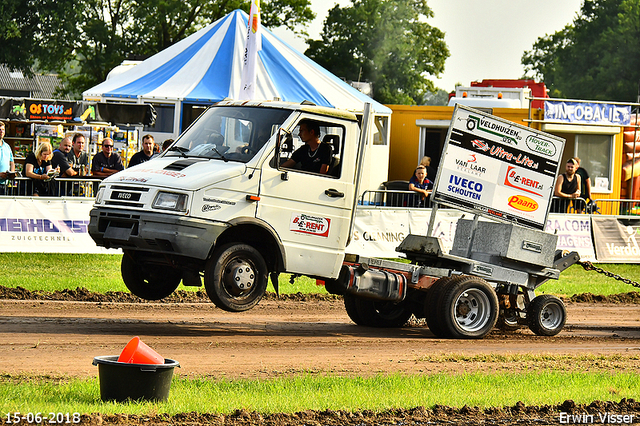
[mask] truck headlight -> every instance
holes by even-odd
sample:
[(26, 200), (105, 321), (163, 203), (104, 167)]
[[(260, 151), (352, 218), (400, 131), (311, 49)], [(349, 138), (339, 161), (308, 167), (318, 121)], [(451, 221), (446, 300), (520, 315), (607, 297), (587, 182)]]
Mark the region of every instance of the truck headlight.
[(152, 204), (152, 208), (157, 209), (180, 211), (186, 211), (187, 205), (188, 196), (184, 194), (165, 192), (158, 192)]
[(100, 187), (96, 196), (95, 200), (95, 204), (101, 204), (103, 199), (105, 189), (104, 187)]

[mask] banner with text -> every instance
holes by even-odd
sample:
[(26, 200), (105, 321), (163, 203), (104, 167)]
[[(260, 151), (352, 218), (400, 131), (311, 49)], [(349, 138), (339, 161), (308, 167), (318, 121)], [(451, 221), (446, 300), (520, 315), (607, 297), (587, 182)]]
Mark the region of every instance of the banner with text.
[(107, 250), (97, 246), (88, 234), (89, 212), (93, 204), (93, 199), (58, 199), (36, 200), (27, 198), (21, 199), (11, 199), (7, 198), (0, 201), (0, 252), (78, 253), (118, 253), (118, 250)]
[(622, 126), (630, 124), (631, 112), (631, 105), (622, 105), (599, 103), (576, 102), (554, 101), (545, 101), (544, 121), (562, 122), (576, 124), (593, 124), (613, 126)]
[[(431, 209), (417, 210), (386, 210), (359, 208), (357, 211), (353, 237), (351, 243), (347, 248), (347, 252), (372, 257), (385, 257), (389, 258), (398, 257), (399, 253), (394, 250), (408, 233), (419, 235), (426, 235), (431, 213)], [(573, 251), (578, 252), (582, 260), (596, 261), (591, 229), (591, 221), (589, 216), (582, 216), (567, 214), (550, 214), (544, 232), (557, 233), (558, 237), (557, 249)], [(465, 213), (457, 210), (441, 209), (437, 213), (432, 235), (440, 238), (444, 252), (448, 253), (452, 248), (457, 222)], [(409, 225), (407, 229), (405, 222)]]
[[(88, 233), (89, 213), (94, 200), (66, 199), (18, 199), (2, 198), (0, 202), (0, 252), (86, 253), (120, 253), (120, 250), (108, 250), (96, 246)], [(640, 220), (619, 220), (612, 218), (565, 214), (550, 214), (545, 231), (558, 233), (558, 249), (577, 251), (583, 260), (607, 262), (640, 262)], [(353, 235), (347, 252), (373, 257), (397, 257), (396, 248), (408, 234), (426, 235), (431, 209), (401, 210), (385, 210), (373, 208), (357, 208)], [(448, 253), (452, 246), (457, 222), (465, 213), (458, 210), (441, 209), (437, 213), (432, 235), (440, 238), (444, 251)], [(591, 230), (592, 222), (595, 241), (596, 252)]]
[(409, 222), (410, 214), (408, 210), (393, 210), (363, 209), (357, 208), (356, 215), (351, 242), (347, 248), (347, 252), (372, 257), (397, 257), (398, 253), (395, 250), (404, 239), (410, 232)]
[(619, 219), (611, 217), (593, 217), (592, 220), (597, 258), (599, 262), (622, 263), (640, 263), (640, 220), (628, 219)]
[(547, 221), (546, 232), (557, 233), (558, 237), (557, 248), (561, 250), (576, 251), (580, 256), (581, 260), (590, 261), (596, 261), (596, 259), (592, 237), (590, 217), (585, 215), (559, 214), (550, 214)]

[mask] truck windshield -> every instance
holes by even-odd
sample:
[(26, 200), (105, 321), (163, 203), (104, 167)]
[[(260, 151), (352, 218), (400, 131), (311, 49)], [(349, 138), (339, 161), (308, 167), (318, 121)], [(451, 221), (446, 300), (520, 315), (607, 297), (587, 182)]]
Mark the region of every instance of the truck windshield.
[(211, 107), (181, 136), (165, 155), (170, 156), (212, 158), (246, 163), (251, 160), (277, 130), (291, 113), (292, 111), (272, 108), (242, 107)]

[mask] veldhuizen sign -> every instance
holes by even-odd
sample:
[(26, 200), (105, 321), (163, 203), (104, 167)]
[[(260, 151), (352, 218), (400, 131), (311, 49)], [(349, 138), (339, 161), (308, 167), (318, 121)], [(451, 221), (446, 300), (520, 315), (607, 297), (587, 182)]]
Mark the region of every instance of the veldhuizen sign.
[(554, 185), (565, 143), (564, 139), (511, 122), (465, 106), (456, 106), (447, 137), (433, 195), (434, 201), (506, 221), (540, 229), (545, 227)]

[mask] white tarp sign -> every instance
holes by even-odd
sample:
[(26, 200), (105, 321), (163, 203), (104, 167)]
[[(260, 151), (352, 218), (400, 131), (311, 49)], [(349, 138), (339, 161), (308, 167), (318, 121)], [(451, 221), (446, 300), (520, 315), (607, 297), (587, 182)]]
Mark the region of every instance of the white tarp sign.
[[(431, 209), (389, 210), (358, 208), (355, 220), (354, 235), (351, 242), (346, 251), (350, 253), (359, 254), (364, 256), (394, 258), (400, 255), (395, 249), (407, 234), (426, 235), (428, 222), (431, 214)], [(558, 214), (550, 214), (547, 223), (545, 231), (558, 234), (558, 240), (557, 249), (575, 251), (579, 254), (582, 260), (596, 261), (594, 246), (591, 231), (591, 217), (584, 215)], [(442, 209), (437, 212), (432, 236), (440, 238), (443, 250), (447, 253), (451, 250), (458, 220), (463, 216), (464, 212), (457, 210)], [(408, 229), (404, 224), (408, 223)]]
[[(0, 252), (84, 253), (121, 253), (121, 250), (108, 250), (97, 246), (88, 234), (89, 212), (93, 204), (93, 199), (14, 199), (0, 197)], [(359, 207), (356, 212), (354, 231), (351, 242), (346, 251), (365, 256), (395, 258), (400, 254), (394, 250), (408, 234), (426, 235), (431, 209), (412, 209), (388, 210)], [(591, 218), (585, 215), (550, 214), (545, 231), (558, 233), (558, 249), (577, 251), (583, 260), (595, 261), (594, 241), (591, 236), (591, 221), (598, 219), (598, 227), (593, 231), (600, 231), (604, 218)], [(432, 235), (440, 238), (443, 250), (448, 253), (452, 246), (458, 219), (465, 214), (458, 210), (441, 209), (437, 212)], [(638, 262), (636, 237), (624, 239), (635, 244), (631, 249), (634, 255), (631, 260), (617, 256), (614, 261), (624, 262)], [(596, 246), (601, 238), (601, 246), (608, 248), (614, 244), (602, 237), (603, 232), (595, 232)], [(598, 261), (613, 261), (604, 256), (598, 255)], [(633, 227), (627, 226), (625, 230), (640, 228), (635, 222)]]
[[(433, 229), (432, 236), (439, 238), (444, 252), (447, 253), (452, 249), (458, 219), (459, 219), (465, 214), (458, 210), (441, 209), (437, 212)], [(410, 225), (410, 233), (417, 235), (427, 235), (428, 223), (431, 216), (431, 209), (428, 210), (412, 210), (409, 215)]]
[(372, 257), (378, 256), (387, 257), (397, 257), (396, 247), (400, 244), (409, 233), (409, 210), (390, 210), (360, 209), (356, 210), (356, 216), (351, 241), (346, 250), (347, 252)]
[(76, 253), (118, 253), (118, 250), (108, 250), (97, 246), (88, 233), (89, 212), (93, 204), (93, 199), (50, 199), (36, 200), (29, 198), (5, 198), (0, 201), (0, 251), (5, 252)]
[(593, 217), (593, 227), (598, 260), (602, 262), (640, 263), (640, 220), (628, 219), (621, 219), (613, 217)]
[(513, 123), (468, 107), (457, 105), (451, 123), (445, 144), (443, 157), (432, 196), (434, 201), (504, 221), (512, 222), (542, 230), (545, 226), (556, 176), (564, 147), (564, 139)]
[(591, 217), (583, 215), (559, 214), (550, 214), (545, 231), (552, 233), (557, 233), (558, 236), (557, 249), (563, 250), (576, 251), (580, 256), (580, 260), (591, 261), (596, 261), (591, 229)]

